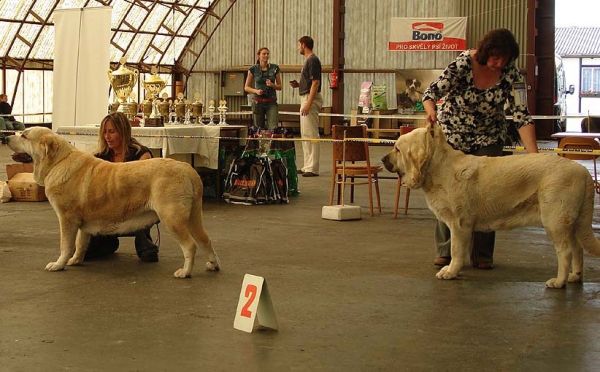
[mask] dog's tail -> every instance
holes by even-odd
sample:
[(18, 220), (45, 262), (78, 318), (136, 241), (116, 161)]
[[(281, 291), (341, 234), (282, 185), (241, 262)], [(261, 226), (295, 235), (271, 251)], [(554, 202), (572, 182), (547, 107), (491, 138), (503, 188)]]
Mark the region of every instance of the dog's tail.
[(205, 229), (202, 221), (203, 217), (202, 204), (202, 194), (203, 186), (201, 180), (198, 184), (196, 193), (192, 205), (189, 222), (189, 230), (191, 235), (195, 242), (197, 247), (207, 256), (206, 267), (207, 270), (220, 270), (220, 261), (213, 247), (212, 242)]
[(595, 256), (600, 257), (600, 241), (594, 235), (593, 231), (590, 226), (589, 228), (582, 232), (579, 238), (583, 248), (585, 251)]
[(585, 251), (595, 256), (600, 257), (600, 241), (595, 236), (592, 227), (593, 209), (595, 194), (595, 181), (590, 177), (586, 177), (586, 193), (584, 202), (582, 208), (584, 208), (579, 215), (579, 217), (577, 222), (576, 233), (577, 238)]
[(203, 224), (202, 220), (203, 218), (202, 205), (203, 189), (203, 185), (201, 181), (197, 183), (195, 181), (193, 187), (195, 188), (194, 197), (191, 208), (190, 212), (189, 227), (190, 231), (195, 231), (202, 228)]

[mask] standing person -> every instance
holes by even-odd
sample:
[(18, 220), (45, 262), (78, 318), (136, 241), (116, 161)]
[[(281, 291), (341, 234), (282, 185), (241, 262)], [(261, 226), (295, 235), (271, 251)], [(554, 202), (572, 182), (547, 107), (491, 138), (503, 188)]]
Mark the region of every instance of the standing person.
[[(15, 117), (11, 115), (12, 113), (12, 108), (8, 101), (7, 95), (3, 93), (0, 96), (0, 116), (0, 130), (24, 130), (25, 126), (22, 122), (16, 121)], [(3, 144), (5, 143), (6, 133), (0, 131), (0, 138)]]
[[(506, 107), (513, 116), (513, 121), (529, 154), (538, 152), (535, 134), (535, 126), (528, 111), (524, 84), (524, 80), (516, 66), (515, 61), (519, 55), (519, 47), (512, 33), (506, 29), (496, 29), (487, 33), (479, 42), (476, 50), (468, 50), (462, 53), (447, 67), (439, 78), (424, 92), (423, 105), (426, 112), (426, 122), (439, 123), (445, 132), (448, 142), (454, 149), (477, 156), (501, 156), (507, 132)], [(495, 232), (474, 232), (471, 255), (473, 266), (482, 269), (492, 269), (495, 238)], [(440, 266), (449, 265), (451, 258), (451, 247), (450, 230), (444, 223), (438, 220), (435, 232), (435, 240), (437, 256), (433, 264)]]
[[(100, 126), (98, 147), (96, 151), (95, 156), (101, 159), (112, 162), (124, 162), (148, 159), (152, 157), (151, 151), (146, 147), (140, 144), (136, 139), (131, 137), (131, 125), (126, 115), (120, 112), (116, 112), (108, 115), (103, 119)], [(152, 241), (150, 234), (150, 227), (132, 233), (135, 237), (135, 249), (140, 260), (147, 262), (154, 262), (158, 261), (158, 248)], [(113, 235), (107, 236), (98, 236), (91, 237), (85, 257), (85, 259), (91, 259), (107, 255), (115, 252), (119, 246), (119, 241), (118, 236)]]
[(306, 58), (302, 70), (299, 84), (295, 79), (289, 83), (294, 88), (299, 88), (300, 100), (301, 104), (300, 111), (300, 128), (301, 132), (304, 166), (297, 172), (304, 177), (314, 177), (319, 175), (319, 168), (320, 146), (319, 142), (307, 141), (310, 139), (319, 139), (319, 113), (323, 104), (323, 99), (321, 93), (321, 63), (319, 59), (313, 52), (314, 40), (308, 36), (302, 36), (297, 43), (297, 48), (300, 54)]
[[(276, 90), (282, 90), (280, 71), (279, 66), (269, 62), (270, 51), (267, 47), (263, 47), (258, 50), (256, 64), (249, 68), (247, 78), (245, 84), (245, 92), (253, 94), (252, 101), (252, 107), (254, 126), (261, 128), (265, 128), (265, 114), (266, 116), (266, 128), (273, 129), (277, 127), (278, 123), (278, 108)], [(252, 87), (252, 80), (254, 80), (254, 87)]]

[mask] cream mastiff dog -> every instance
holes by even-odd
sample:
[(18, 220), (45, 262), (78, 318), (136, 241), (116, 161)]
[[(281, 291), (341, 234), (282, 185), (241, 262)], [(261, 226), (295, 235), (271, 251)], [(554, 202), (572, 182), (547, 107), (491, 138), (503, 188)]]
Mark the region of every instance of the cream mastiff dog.
[(203, 186), (199, 175), (188, 164), (169, 159), (158, 158), (124, 163), (112, 163), (97, 158), (72, 146), (63, 138), (44, 127), (35, 127), (25, 130), (22, 134), (8, 137), (8, 145), (12, 150), (29, 154), (34, 159), (34, 177), (37, 183), (45, 187), (47, 197), (58, 217), (60, 225), (60, 255), (56, 262), (50, 262), (45, 269), (49, 271), (63, 270), (66, 265), (76, 265), (82, 263), (91, 235), (124, 234), (148, 227), (160, 220), (173, 235), (180, 245), (184, 255), (184, 266), (173, 274), (178, 278), (191, 277), (197, 246), (207, 257), (206, 270), (220, 270), (219, 261), (202, 223), (202, 198)]
[(472, 231), (492, 231), (532, 225), (542, 225), (554, 242), (558, 257), (558, 275), (545, 283), (550, 288), (563, 288), (567, 282), (582, 282), (583, 260), (583, 249), (596, 256), (600, 256), (600, 242), (595, 238), (592, 228), (594, 193), (594, 182), (588, 170), (580, 164), (553, 154), (533, 154), (502, 157), (475, 157), (453, 149), (446, 141), (445, 135), (439, 125), (428, 125), (401, 136), (395, 144), (394, 149), (382, 159), (386, 168), (402, 177), (409, 189), (423, 188), (428, 206), (439, 219), (448, 225), (451, 231), (451, 263), (440, 270), (436, 276), (441, 279), (454, 279), (470, 256)]

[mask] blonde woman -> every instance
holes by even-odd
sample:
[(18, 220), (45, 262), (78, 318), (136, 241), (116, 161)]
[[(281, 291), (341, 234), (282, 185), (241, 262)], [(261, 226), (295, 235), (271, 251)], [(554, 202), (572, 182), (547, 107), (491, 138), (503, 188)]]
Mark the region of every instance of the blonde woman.
[[(98, 148), (94, 155), (101, 159), (112, 162), (124, 162), (148, 159), (152, 157), (151, 150), (140, 144), (136, 139), (131, 137), (131, 126), (129, 121), (125, 114), (118, 112), (107, 115), (102, 121), (99, 132), (99, 137)], [(119, 240), (117, 235), (103, 236), (92, 236), (86, 252), (85, 259), (92, 259), (108, 255), (114, 253), (119, 247)], [(154, 262), (158, 261), (158, 247), (152, 241), (150, 234), (150, 225), (148, 228), (133, 232), (132, 235), (135, 236), (135, 247), (137, 254), (141, 261), (150, 262)]]

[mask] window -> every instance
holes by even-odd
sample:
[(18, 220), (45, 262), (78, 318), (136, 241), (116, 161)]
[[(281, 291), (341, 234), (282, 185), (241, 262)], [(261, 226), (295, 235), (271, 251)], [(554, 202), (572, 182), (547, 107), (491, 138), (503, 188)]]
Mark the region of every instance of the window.
[(586, 97), (600, 97), (600, 67), (582, 67), (581, 96)]
[[(47, 123), (51, 122), (52, 102), (52, 71), (32, 70), (24, 70), (19, 78), (17, 70), (5, 70), (7, 91), (5, 92), (8, 96), (8, 102), (12, 104), (12, 113), (17, 120), (26, 124)], [(16, 92), (11, 88), (17, 86)]]

